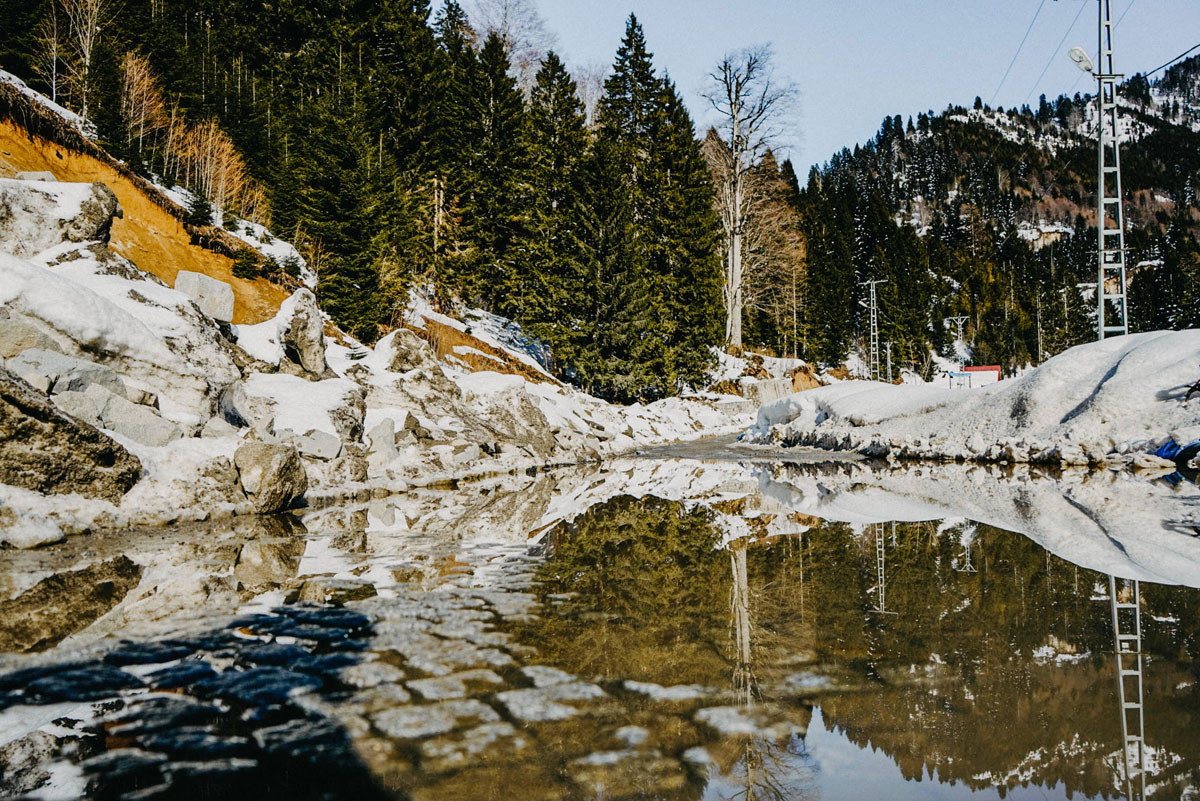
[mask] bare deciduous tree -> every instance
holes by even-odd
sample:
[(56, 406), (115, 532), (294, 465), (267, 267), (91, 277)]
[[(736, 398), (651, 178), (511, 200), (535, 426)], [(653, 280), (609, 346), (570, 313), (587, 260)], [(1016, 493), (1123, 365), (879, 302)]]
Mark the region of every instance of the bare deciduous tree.
[(68, 25), (68, 36), (70, 57), (65, 60), (68, 67), (67, 75), (71, 88), (72, 94), (80, 105), (80, 115), (85, 121), (88, 117), (88, 102), (91, 67), (102, 24), (105, 20), (108, 4), (107, 0), (60, 0)]
[(600, 63), (593, 63), (588, 65), (581, 66), (572, 70), (572, 76), (576, 83), (576, 93), (584, 107), (586, 122), (589, 128), (595, 127), (596, 111), (604, 94), (604, 82), (610, 69), (608, 65)]
[(548, 29), (536, 6), (535, 0), (473, 0), (470, 15), (481, 41), (495, 31), (504, 43), (519, 85), (528, 99), (541, 60), (555, 44), (555, 36)]
[(162, 92), (147, 60), (129, 51), (121, 62), (121, 110), (126, 129), (126, 142), (131, 148), (136, 139), (138, 154), (143, 153), (147, 140), (169, 124)]
[(51, 3), (48, 15), (42, 18), (37, 27), (35, 34), (34, 69), (49, 84), (52, 102), (58, 102), (58, 89), (60, 65), (62, 61), (65, 33), (60, 28), (57, 3)]
[(747, 221), (755, 197), (751, 172), (780, 133), (780, 118), (795, 99), (796, 91), (792, 84), (776, 82), (773, 75), (770, 46), (764, 45), (726, 55), (710, 76), (714, 84), (706, 97), (721, 119), (721, 148), (712, 148), (711, 158), (717, 180), (718, 208), (724, 232), (725, 277), (723, 294), (726, 311), (725, 347), (736, 349), (742, 347), (742, 312), (744, 304), (744, 239)]

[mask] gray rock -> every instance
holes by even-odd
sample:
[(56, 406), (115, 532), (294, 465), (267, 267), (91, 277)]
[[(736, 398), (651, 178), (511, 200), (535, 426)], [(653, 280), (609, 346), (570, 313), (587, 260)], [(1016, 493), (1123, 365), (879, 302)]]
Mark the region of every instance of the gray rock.
[(330, 410), (329, 415), (335, 430), (344, 443), (356, 443), (362, 440), (366, 407), (365, 398), (361, 390), (348, 391), (343, 397), (342, 403)]
[(552, 685), (547, 687), (512, 690), (500, 693), (496, 696), (498, 701), (503, 704), (513, 718), (523, 721), (541, 721), (564, 720), (577, 714), (578, 710), (569, 704), (594, 701), (606, 698), (606, 693), (597, 685), (581, 682), (570, 682)]
[(294, 443), (301, 454), (322, 460), (331, 460), (336, 458), (340, 455), (343, 444), (340, 438), (326, 432), (318, 430), (310, 430), (306, 435), (295, 437)]
[(85, 392), (73, 391), (67, 391), (53, 396), (53, 402), (60, 409), (68, 414), (94, 426), (101, 426), (100, 409), (92, 395)]
[(503, 684), (503, 679), (491, 669), (477, 669), (449, 675), (415, 680), (408, 682), (408, 689), (427, 701), (438, 701), (466, 697), (475, 687), (491, 689)]
[(494, 710), (477, 700), (457, 700), (422, 706), (403, 706), (385, 710), (374, 717), (375, 726), (386, 735), (399, 739), (409, 739), (426, 737), (473, 725), (499, 722), (500, 718)]
[[(85, 186), (39, 181), (0, 179), (0, 248), (22, 258), (27, 258), (65, 242), (108, 241), (113, 219), (123, 215), (116, 197), (104, 184), (98, 182)], [(62, 195), (78, 197), (81, 192), (83, 196), (77, 215), (64, 219), (60, 216), (64, 206), (59, 199)]]
[(60, 411), (50, 401), (8, 370), (0, 369), (0, 482), (48, 494), (76, 493), (116, 501), (137, 481), (141, 471), (140, 462), (117, 443), (90, 425)]
[(395, 445), (395, 438), (394, 421), (390, 418), (385, 418), (366, 434), (367, 450), (367, 458), (369, 469), (378, 470), (383, 468), (397, 458), (398, 454)]
[(10, 359), (31, 348), (61, 352), (60, 346), (48, 335), (25, 320), (13, 317), (1, 317), (0, 322), (0, 359)]
[(222, 417), (214, 417), (209, 419), (201, 430), (200, 437), (208, 439), (230, 437), (235, 437), (239, 435), (241, 430), (229, 424)]
[(112, 368), (85, 360), (65, 355), (60, 352), (32, 347), (8, 361), (8, 368), (29, 381), (29, 376), (41, 376), (50, 380), (50, 392), (57, 393), (70, 391), (83, 392), (89, 385), (98, 384), (114, 394), (123, 397), (127, 394), (124, 383)]
[[(111, 395), (100, 410), (100, 417), (103, 427), (142, 444), (159, 448), (184, 435), (181, 429), (173, 423), (162, 418), (148, 407), (136, 404), (123, 397)], [(90, 389), (94, 397), (98, 392), (94, 389)]]
[(282, 344), (286, 358), (302, 367), (306, 371), (315, 375), (322, 375), (328, 370), (325, 357), (324, 323), (314, 294), (305, 288), (294, 293), (280, 310), (290, 310), (290, 318), (282, 328)]
[(399, 329), (391, 336), (392, 356), (388, 367), (391, 372), (403, 373), (420, 368), (433, 369), (438, 368), (436, 356), (431, 346), (412, 331), (407, 329)]
[(193, 271), (179, 271), (176, 278), (175, 289), (191, 297), (203, 312), (217, 321), (232, 322), (234, 307), (234, 293), (230, 284)]
[(269, 513), (288, 508), (307, 491), (309, 481), (302, 461), (295, 447), (254, 441), (242, 443), (235, 453), (234, 462), (243, 491), (259, 513)]

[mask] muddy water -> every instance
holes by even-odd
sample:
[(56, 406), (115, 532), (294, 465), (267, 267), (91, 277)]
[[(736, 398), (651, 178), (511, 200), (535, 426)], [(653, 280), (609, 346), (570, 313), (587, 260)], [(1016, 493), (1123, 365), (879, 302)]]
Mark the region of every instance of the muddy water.
[[(1200, 784), (1200, 591), (1167, 581), (1199, 584), (1194, 485), (1145, 477), (1000, 475), (966, 470), (886, 476), (861, 466), (777, 466), (716, 460), (640, 459), (595, 468), (465, 486), (234, 526), (94, 534), (42, 552), (8, 552), (0, 589), (0, 796), (36, 798), (760, 799), (765, 798), (1189, 798)], [(1140, 658), (1123, 656), (1125, 703), (1132, 703), (1123, 729), (1109, 587), (1116, 587), (1122, 631), (1140, 622)], [(1091, 537), (1063, 512), (1039, 516), (1057, 496), (1101, 529)], [(1141, 727), (1146, 749), (1121, 745)]]

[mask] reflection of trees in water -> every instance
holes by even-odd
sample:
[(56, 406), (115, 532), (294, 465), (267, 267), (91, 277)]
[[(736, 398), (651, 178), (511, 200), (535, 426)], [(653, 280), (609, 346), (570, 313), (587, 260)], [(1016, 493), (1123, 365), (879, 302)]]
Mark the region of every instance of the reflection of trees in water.
[[(821, 698), (825, 722), (857, 744), (883, 749), (909, 778), (931, 775), (973, 787), (1062, 784), (1073, 792), (1112, 796), (1114, 774), (1104, 758), (1118, 750), (1120, 739), (1111, 660), (1112, 636), (1107, 604), (1091, 600), (1093, 585), (1104, 578), (1058, 559), (1022, 536), (977, 525), (970, 572), (962, 570), (963, 546), (955, 529), (939, 533), (937, 523), (899, 523), (895, 543), (888, 541), (887, 616), (869, 615), (876, 567), (874, 547), (848, 525), (815, 521), (804, 536), (740, 541), (725, 551), (712, 514), (665, 501), (622, 498), (593, 509), (555, 532), (537, 578), (546, 613), (535, 622), (517, 624), (521, 640), (538, 648), (540, 659), (580, 675), (679, 684), (732, 685), (743, 704), (795, 701), (786, 679), (800, 669), (831, 676), (858, 690)], [(1143, 647), (1155, 657), (1147, 668), (1146, 703), (1150, 744), (1184, 757), (1181, 774), (1200, 762), (1200, 695), (1196, 682), (1200, 651), (1200, 592), (1143, 585), (1147, 622)], [(789, 797), (799, 791), (803, 744), (763, 741), (714, 744), (714, 756), (728, 779), (736, 772), (743, 798)], [(1030, 653), (1046, 644), (1093, 655), (1073, 664), (1035, 664)], [(1180, 790), (1168, 780), (1162, 798)]]

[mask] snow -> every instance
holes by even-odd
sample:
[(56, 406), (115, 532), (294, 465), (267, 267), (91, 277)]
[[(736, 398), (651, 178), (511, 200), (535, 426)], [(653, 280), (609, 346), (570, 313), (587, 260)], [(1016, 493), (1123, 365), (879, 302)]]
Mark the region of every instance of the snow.
[(44, 95), (30, 88), (23, 80), (4, 70), (0, 70), (0, 82), (14, 87), (25, 96), (49, 110), (77, 128), (81, 133), (90, 138), (95, 138), (94, 126), (89, 122), (85, 123), (82, 117), (54, 102)]
[(73, 276), (57, 269), (51, 270), (0, 251), (0, 272), (6, 279), (0, 283), (0, 305), (11, 307), (42, 320), (90, 350), (120, 354), (137, 354), (138, 358), (149, 361), (163, 361), (172, 359), (172, 354), (163, 341), (147, 324), (107, 297), (95, 291), (97, 285), (85, 286), (78, 267)]
[(338, 431), (331, 418), (332, 411), (346, 405), (349, 397), (361, 395), (361, 391), (358, 385), (346, 379), (336, 378), (313, 382), (293, 375), (253, 373), (245, 381), (244, 389), (248, 398), (266, 398), (274, 403), (274, 427), (277, 432), (286, 429), (302, 435), (314, 429), (338, 436)]
[(1151, 449), (1176, 431), (1200, 424), (1200, 405), (1188, 405), (1183, 396), (1200, 371), (1200, 330), (1136, 334), (1075, 347), (1015, 378), (969, 392), (955, 392), (931, 387), (856, 381), (811, 390), (764, 406), (749, 434), (752, 439), (819, 444), (842, 443), (842, 447), (875, 453), (943, 458), (992, 459), (1085, 463)]

